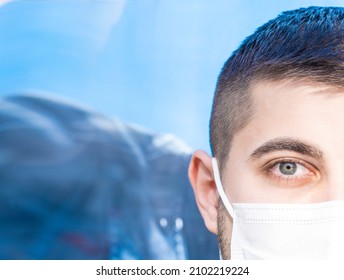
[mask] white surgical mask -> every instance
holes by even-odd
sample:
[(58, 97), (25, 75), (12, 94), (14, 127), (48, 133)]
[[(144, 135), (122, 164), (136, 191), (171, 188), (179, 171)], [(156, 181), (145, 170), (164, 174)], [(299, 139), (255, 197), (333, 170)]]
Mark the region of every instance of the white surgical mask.
[(278, 259), (307, 259), (311, 260), (322, 259), (340, 259), (344, 258), (344, 201), (331, 201), (318, 203), (302, 204), (282, 204), (260, 203), (230, 203), (223, 189), (216, 160), (217, 159), (213, 158), (213, 166), (215, 182), (220, 196), (227, 210), (233, 219), (233, 223), (231, 243), (231, 259), (235, 260), (248, 259), (254, 260), (261, 259), (277, 260)]

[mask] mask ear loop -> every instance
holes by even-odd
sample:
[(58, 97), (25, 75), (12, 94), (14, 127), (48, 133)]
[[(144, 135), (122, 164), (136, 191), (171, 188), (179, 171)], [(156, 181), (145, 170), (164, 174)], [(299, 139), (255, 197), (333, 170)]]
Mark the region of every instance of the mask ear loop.
[(221, 182), (217, 160), (213, 157), (212, 159), (213, 171), (215, 182), (219, 195), (231, 217), (234, 218), (234, 213), (233, 208), (227, 197), (225, 193)]

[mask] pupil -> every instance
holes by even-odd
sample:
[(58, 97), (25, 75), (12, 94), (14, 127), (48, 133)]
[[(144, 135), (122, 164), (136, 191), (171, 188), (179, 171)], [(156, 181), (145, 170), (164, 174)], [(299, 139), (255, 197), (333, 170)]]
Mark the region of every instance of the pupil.
[(296, 170), (296, 165), (297, 164), (288, 162), (286, 163), (280, 163), (280, 164), (279, 168), (281, 173), (285, 175), (291, 175), (295, 174)]

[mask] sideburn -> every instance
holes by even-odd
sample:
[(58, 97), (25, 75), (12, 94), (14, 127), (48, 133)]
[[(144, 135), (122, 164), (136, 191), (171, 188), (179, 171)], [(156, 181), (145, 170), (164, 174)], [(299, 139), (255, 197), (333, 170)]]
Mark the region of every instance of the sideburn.
[(230, 260), (231, 254), (230, 250), (231, 244), (232, 226), (233, 222), (232, 218), (229, 214), (224, 205), (221, 199), (219, 197), (218, 209), (217, 213), (218, 213), (217, 217), (218, 233), (218, 244), (220, 248), (221, 254), (223, 260)]

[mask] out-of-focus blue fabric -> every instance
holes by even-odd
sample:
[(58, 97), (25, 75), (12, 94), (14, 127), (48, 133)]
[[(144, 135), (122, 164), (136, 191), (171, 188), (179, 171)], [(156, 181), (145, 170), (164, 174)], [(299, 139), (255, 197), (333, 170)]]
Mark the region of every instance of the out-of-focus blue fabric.
[(159, 135), (137, 126), (126, 124), (116, 119), (107, 117), (80, 105), (54, 97), (25, 94), (5, 97), (0, 100), (0, 259), (218, 259), (216, 238), (206, 230), (195, 203), (193, 193), (187, 177), (187, 170), (192, 150), (173, 135)]

